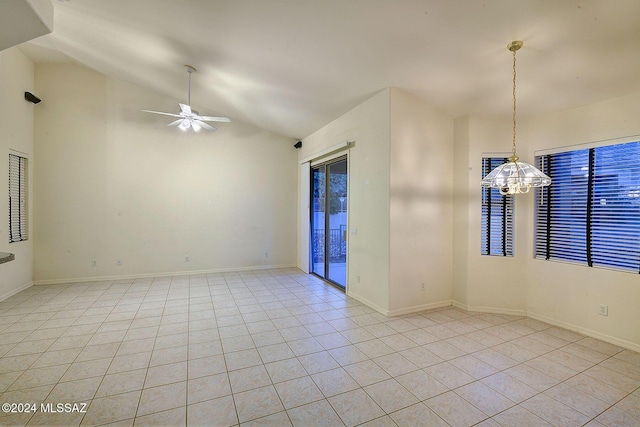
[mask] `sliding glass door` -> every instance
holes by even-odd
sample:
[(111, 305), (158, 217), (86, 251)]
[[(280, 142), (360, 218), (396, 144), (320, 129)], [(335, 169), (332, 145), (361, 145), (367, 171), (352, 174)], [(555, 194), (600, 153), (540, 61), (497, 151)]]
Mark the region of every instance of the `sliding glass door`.
[(346, 288), (347, 252), (347, 216), (348, 204), (347, 193), (348, 183), (347, 160), (345, 156), (326, 163), (311, 167), (311, 207), (310, 211), (311, 219), (311, 272), (343, 288)]

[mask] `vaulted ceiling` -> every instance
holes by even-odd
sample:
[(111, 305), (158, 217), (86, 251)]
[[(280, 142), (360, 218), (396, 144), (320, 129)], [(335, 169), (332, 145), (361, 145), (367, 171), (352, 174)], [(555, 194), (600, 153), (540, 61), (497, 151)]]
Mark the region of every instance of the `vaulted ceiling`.
[[(191, 64), (199, 70), (192, 78), (192, 102), (203, 114), (228, 116), (294, 138), (304, 137), (333, 120), (386, 86), (401, 87), (455, 118), (469, 114), (511, 114), (511, 54), (505, 47), (512, 40), (524, 40), (524, 47), (518, 53), (518, 106), (520, 115), (545, 113), (581, 106), (640, 91), (640, 0), (191, 0), (54, 0), (54, 32), (20, 46), (35, 62), (74, 61), (102, 73), (165, 94), (181, 102), (185, 102), (187, 79), (183, 64)], [(164, 106), (147, 106), (155, 110)]]

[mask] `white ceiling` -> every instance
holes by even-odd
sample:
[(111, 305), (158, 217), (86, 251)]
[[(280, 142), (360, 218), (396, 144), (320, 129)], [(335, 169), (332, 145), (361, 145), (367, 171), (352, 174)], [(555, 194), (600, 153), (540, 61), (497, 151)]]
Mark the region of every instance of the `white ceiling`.
[[(293, 138), (304, 137), (336, 118), (381, 89), (392, 86), (404, 89), (454, 117), (470, 114), (511, 114), (511, 54), (505, 47), (512, 40), (524, 40), (524, 48), (518, 52), (518, 115), (546, 113), (580, 106), (640, 91), (640, 0), (196, 0), (55, 0), (54, 31), (20, 47), (36, 61), (72, 60), (110, 76), (160, 92), (186, 102), (187, 75), (182, 64), (191, 64), (199, 70), (192, 78), (192, 102), (205, 115), (226, 115)], [(150, 110), (164, 107), (149, 105)]]

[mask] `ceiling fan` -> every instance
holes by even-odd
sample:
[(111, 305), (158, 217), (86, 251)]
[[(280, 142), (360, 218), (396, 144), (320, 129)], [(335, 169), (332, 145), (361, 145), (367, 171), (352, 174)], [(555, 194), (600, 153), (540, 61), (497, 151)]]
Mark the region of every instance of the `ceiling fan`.
[(188, 104), (179, 103), (180, 111), (178, 114), (147, 110), (143, 110), (141, 111), (157, 114), (165, 115), (178, 118), (176, 120), (166, 125), (169, 126), (177, 126), (182, 130), (186, 131), (190, 128), (197, 132), (201, 129), (204, 129), (215, 132), (216, 128), (205, 122), (230, 122), (230, 119), (226, 117), (201, 116), (197, 111), (191, 109), (191, 74), (197, 71), (193, 66), (185, 65), (185, 68), (188, 74)]

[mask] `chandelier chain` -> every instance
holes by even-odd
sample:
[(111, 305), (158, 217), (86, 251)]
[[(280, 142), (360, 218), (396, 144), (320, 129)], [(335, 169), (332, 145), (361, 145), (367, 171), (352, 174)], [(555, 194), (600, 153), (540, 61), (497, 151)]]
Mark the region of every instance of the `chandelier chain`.
[(513, 122), (513, 133), (512, 148), (512, 152), (513, 156), (516, 156), (516, 50), (518, 49), (514, 49), (513, 52), (513, 89), (512, 93), (513, 97), (513, 112), (512, 116)]

